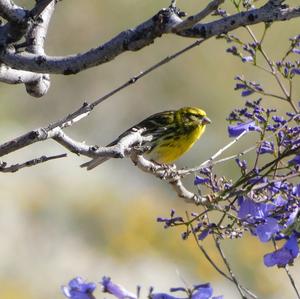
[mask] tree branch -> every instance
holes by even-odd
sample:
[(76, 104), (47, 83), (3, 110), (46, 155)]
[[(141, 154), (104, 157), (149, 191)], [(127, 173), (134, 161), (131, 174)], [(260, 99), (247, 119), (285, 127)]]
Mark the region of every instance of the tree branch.
[(205, 9), (201, 11), (197, 14), (189, 17), (176, 26), (172, 29), (172, 32), (177, 33), (181, 31), (183, 31), (192, 27), (203, 19), (209, 15), (221, 5), (226, 0), (213, 0), (213, 1), (209, 3)]
[[(31, 12), (31, 17), (35, 18), (39, 17), (31, 27), (26, 37), (26, 42), (29, 46), (25, 49), (30, 53), (32, 53), (40, 55), (44, 55), (44, 43), (46, 39), (47, 32), (51, 17), (54, 11), (55, 5), (55, 0), (41, 0), (37, 2), (35, 7)], [(50, 86), (50, 76), (47, 74), (42, 74), (39, 79), (25, 84), (26, 89), (29, 94), (35, 97), (41, 97), (46, 94)]]
[[(133, 29), (124, 31), (106, 43), (96, 48), (83, 53), (62, 57), (56, 57), (44, 55), (37, 55), (25, 52), (23, 53), (15, 53), (12, 49), (8, 49), (0, 54), (0, 59), (10, 66), (19, 69), (42, 73), (46, 72), (51, 73), (68, 75), (77, 73), (81, 71), (110, 61), (119, 55), (127, 51), (136, 51), (153, 43), (155, 39), (166, 33), (172, 33), (173, 29), (183, 22), (178, 15), (178, 10), (173, 7), (159, 11), (155, 16)], [(209, 23), (196, 25), (189, 29), (177, 32), (180, 36), (206, 39), (227, 32), (231, 31), (239, 27), (265, 22), (280, 21), (286, 20), (300, 16), (300, 8), (282, 8), (270, 1), (261, 8), (239, 13)]]
[(26, 16), (26, 10), (21, 7), (17, 5), (11, 0), (0, 0), (0, 16), (7, 20), (12, 22), (19, 23), (23, 22), (23, 21)]
[(67, 156), (67, 154), (59, 154), (61, 155), (47, 156), (41, 156), (40, 158), (36, 158), (20, 164), (14, 164), (10, 166), (7, 166), (7, 163), (2, 161), (0, 163), (0, 172), (7, 173), (13, 173), (23, 168), (28, 167), (34, 166), (38, 164), (46, 162), (50, 160), (62, 158)]
[(160, 165), (154, 162), (150, 161), (146, 159), (140, 154), (133, 150), (130, 155), (131, 159), (136, 166), (143, 171), (153, 175), (159, 178), (164, 180), (171, 185), (179, 197), (184, 199), (188, 203), (193, 203), (199, 205), (199, 204), (204, 205), (209, 204), (209, 200), (208, 197), (203, 197), (195, 194), (186, 189), (183, 184), (179, 175), (177, 175), (176, 166), (174, 165), (168, 166), (170, 165)]
[[(49, 76), (45, 74), (41, 74), (25, 71), (13, 69), (4, 64), (0, 64), (0, 81), (5, 83), (12, 84), (21, 84), (19, 83), (27, 84), (31, 84), (35, 82), (40, 81), (39, 85), (40, 84), (46, 84), (47, 79), (48, 80), (50, 80)], [(50, 82), (47, 83), (48, 87), (50, 83)]]

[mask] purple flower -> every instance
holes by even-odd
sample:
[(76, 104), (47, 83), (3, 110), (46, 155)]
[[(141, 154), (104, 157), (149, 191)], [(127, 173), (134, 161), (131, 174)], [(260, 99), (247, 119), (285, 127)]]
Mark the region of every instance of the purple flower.
[(191, 298), (192, 299), (207, 299), (211, 298), (212, 294), (213, 294), (213, 290), (210, 284), (202, 284), (204, 285), (199, 285), (193, 294)]
[(250, 95), (254, 93), (254, 91), (253, 90), (245, 89), (246, 90), (242, 91), (241, 96), (245, 97)]
[(81, 277), (77, 277), (73, 279), (68, 283), (68, 286), (63, 286), (62, 289), (63, 294), (68, 298), (75, 299), (93, 299), (95, 298), (92, 293), (96, 288), (96, 284), (94, 283), (86, 283)]
[(205, 178), (198, 176), (196, 176), (194, 181), (194, 185), (209, 183), (210, 181), (210, 179), (209, 178)]
[(296, 155), (293, 159), (288, 161), (289, 164), (295, 165), (299, 165), (300, 163), (300, 154), (298, 155)]
[(300, 184), (299, 184), (295, 186), (294, 186), (292, 190), (292, 194), (295, 196), (300, 197)]
[(250, 121), (246, 123), (239, 123), (235, 125), (229, 125), (228, 128), (229, 137), (237, 137), (243, 133), (245, 131), (256, 131), (260, 128), (255, 125), (255, 121)]
[(215, 299), (219, 298), (220, 299), (224, 297), (220, 296), (216, 297), (211, 297), (213, 293), (213, 290), (210, 284), (209, 283), (200, 285), (194, 287), (194, 291), (192, 295), (191, 299)]
[(270, 211), (271, 207), (269, 204), (261, 203), (257, 203), (250, 199), (246, 197), (241, 197), (240, 196), (239, 201), (240, 208), (238, 212), (238, 217), (241, 219), (253, 222), (255, 222), (254, 219), (263, 219), (267, 216), (269, 211)]
[(246, 63), (247, 62), (253, 62), (254, 60), (252, 56), (246, 56), (242, 57), (242, 62)]
[(291, 212), (286, 223), (286, 226), (290, 226), (294, 224), (295, 221), (298, 214), (299, 209), (298, 207), (292, 212)]
[(208, 228), (206, 229), (204, 229), (198, 236), (198, 240), (202, 240), (201, 241), (205, 239), (208, 235), (210, 231), (210, 229)]
[(101, 291), (109, 293), (115, 296), (116, 298), (121, 299), (136, 299), (137, 297), (137, 296), (127, 291), (126, 289), (119, 285), (112, 282), (111, 279), (111, 278), (103, 276), (102, 281), (99, 283), (103, 286), (103, 290)]
[(295, 74), (300, 75), (300, 69), (298, 68), (293, 68), (291, 71), (292, 74)]
[(271, 154), (274, 153), (274, 144), (271, 142), (267, 141), (263, 141), (261, 145), (258, 150), (259, 155), (260, 154), (264, 154), (269, 153)]
[(296, 48), (295, 48), (291, 51), (296, 54), (300, 54), (300, 49)]
[(276, 265), (279, 267), (283, 267), (287, 265), (293, 263), (294, 259), (298, 256), (299, 252), (299, 249), (297, 239), (295, 235), (296, 234), (292, 234), (281, 249), (275, 251), (264, 256), (264, 264), (268, 267), (270, 267)]
[(153, 293), (148, 297), (151, 299), (183, 299), (181, 298), (172, 296), (168, 294), (164, 293)]
[[(151, 293), (149, 297), (151, 299), (189, 299), (187, 298), (194, 299), (222, 299), (223, 297), (224, 296), (212, 297), (213, 293), (213, 289), (209, 283), (205, 283), (207, 284), (196, 285), (192, 290), (187, 290), (183, 288), (172, 288), (171, 291), (173, 292), (182, 291), (186, 293), (187, 293), (188, 297), (175, 297), (165, 293)], [(189, 294), (192, 293), (191, 295)]]
[(280, 228), (281, 229), (277, 222), (277, 220), (273, 218), (269, 217), (267, 217), (266, 220), (267, 221), (263, 224), (258, 225), (255, 231), (261, 242), (268, 242), (275, 233), (279, 232)]
[(234, 89), (236, 90), (243, 89), (247, 88), (247, 85), (243, 83), (236, 83), (236, 85)]
[(284, 117), (278, 116), (273, 116), (272, 118), (274, 122), (282, 124), (285, 124), (286, 122), (287, 121), (282, 118)]
[(226, 48), (226, 52), (231, 53), (234, 55), (238, 55), (238, 50), (236, 46), (233, 46), (231, 47), (227, 49)]
[(237, 158), (236, 160), (235, 158), (235, 160), (237, 164), (242, 170), (246, 170), (247, 168), (247, 161), (245, 160), (241, 160)]

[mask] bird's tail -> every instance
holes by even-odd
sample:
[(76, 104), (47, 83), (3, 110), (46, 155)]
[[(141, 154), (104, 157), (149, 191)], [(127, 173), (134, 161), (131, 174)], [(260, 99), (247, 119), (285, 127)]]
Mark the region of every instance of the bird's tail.
[(80, 167), (85, 168), (85, 166), (87, 170), (91, 170), (99, 165), (103, 163), (109, 159), (111, 158), (109, 157), (99, 157), (92, 159), (93, 160), (87, 162), (80, 165)]

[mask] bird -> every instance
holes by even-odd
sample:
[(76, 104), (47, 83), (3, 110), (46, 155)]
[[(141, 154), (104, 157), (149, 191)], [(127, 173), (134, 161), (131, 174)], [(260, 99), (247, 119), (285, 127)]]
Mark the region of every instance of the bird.
[[(199, 108), (193, 107), (183, 107), (177, 110), (171, 110), (159, 112), (148, 117), (139, 123), (133, 126), (127, 130), (107, 146), (108, 147), (116, 145), (125, 137), (143, 128), (141, 135), (145, 137), (151, 136), (153, 138), (149, 141), (145, 141), (141, 146), (144, 146), (148, 149), (143, 154), (146, 158), (159, 164), (164, 164), (164, 165), (172, 163), (178, 159), (192, 147), (197, 140), (201, 137), (205, 130), (207, 124), (211, 124), (211, 121), (207, 116), (205, 111)], [(109, 157), (97, 157), (81, 165), (81, 167), (91, 170), (111, 158)]]

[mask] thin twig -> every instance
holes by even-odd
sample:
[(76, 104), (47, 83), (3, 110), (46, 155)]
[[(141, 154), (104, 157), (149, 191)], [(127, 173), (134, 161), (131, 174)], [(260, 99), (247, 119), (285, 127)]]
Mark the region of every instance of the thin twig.
[(298, 290), (294, 280), (290, 272), (289, 273), (289, 269), (287, 265), (283, 268), (285, 268), (285, 271), (287, 275), (294, 290), (296, 294), (298, 299), (300, 299), (300, 294)]
[(176, 33), (190, 28), (201, 21), (202, 20), (209, 15), (221, 5), (225, 0), (214, 0), (208, 4), (204, 9), (195, 15), (189, 17), (185, 20), (183, 21), (172, 29), (172, 32)]
[(229, 272), (231, 277), (239, 292), (242, 298), (243, 299), (247, 299), (247, 298), (244, 294), (241, 286), (235, 276), (223, 251), (220, 244), (220, 240), (218, 238), (214, 237), (216, 246), (219, 252), (219, 253), (223, 260)]
[(194, 172), (196, 172), (205, 167), (206, 167), (210, 166), (213, 161), (225, 151), (237, 142), (244, 136), (248, 133), (248, 131), (244, 131), (237, 137), (232, 141), (217, 151), (213, 156), (196, 167), (184, 170), (184, 169), (179, 171), (179, 175), (184, 176)]
[(270, 73), (273, 75), (277, 82), (285, 97), (269, 94), (264, 94), (281, 99), (283, 99), (288, 102), (289, 102), (291, 106), (296, 113), (298, 113), (298, 110), (292, 99), (291, 89), (289, 93), (281, 80), (272, 61), (259, 42), (256, 37), (254, 33), (249, 26), (245, 26), (245, 27), (252, 38), (257, 45), (258, 45), (258, 49), (264, 58), (268, 65), (271, 71)]
[(50, 160), (62, 158), (66, 157), (68, 155), (65, 153), (63, 154), (56, 155), (50, 156), (46, 156), (44, 155), (38, 158), (33, 159), (25, 162), (23, 163), (14, 164), (9, 166), (7, 166), (6, 162), (1, 162), (0, 165), (0, 172), (7, 173), (13, 173), (23, 168), (28, 167), (34, 166), (38, 164), (46, 162)]
[[(198, 247), (204, 255), (205, 257), (215, 270), (225, 278), (234, 283), (235, 283), (234, 279), (226, 274), (226, 273), (219, 268), (209, 255), (205, 249), (204, 246), (201, 245), (193, 228), (193, 226), (189, 219), (188, 213), (187, 215), (186, 213), (189, 224), (192, 233)], [(246, 288), (242, 286), (239, 287), (244, 291), (251, 297), (255, 299), (259, 298), (249, 290)]]

